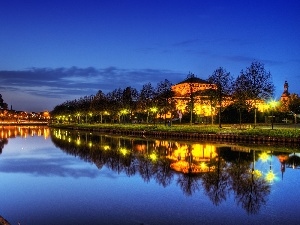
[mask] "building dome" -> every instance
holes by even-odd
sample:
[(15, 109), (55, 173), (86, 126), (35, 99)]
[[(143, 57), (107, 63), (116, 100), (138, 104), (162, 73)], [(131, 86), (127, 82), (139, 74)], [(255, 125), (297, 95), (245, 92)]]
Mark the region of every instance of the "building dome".
[(192, 93), (199, 91), (203, 91), (207, 89), (215, 88), (215, 86), (211, 84), (207, 81), (199, 78), (197, 77), (193, 74), (189, 74), (186, 79), (173, 86), (172, 85), (172, 89), (175, 93), (175, 96), (188, 96)]

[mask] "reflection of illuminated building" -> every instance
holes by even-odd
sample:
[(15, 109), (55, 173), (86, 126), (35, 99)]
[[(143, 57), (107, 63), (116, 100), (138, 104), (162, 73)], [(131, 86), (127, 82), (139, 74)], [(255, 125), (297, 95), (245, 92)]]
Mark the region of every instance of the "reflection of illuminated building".
[(216, 157), (217, 155), (215, 146), (208, 144), (198, 144), (200, 143), (190, 144), (161, 140), (138, 140), (127, 139), (123, 137), (111, 137), (107, 136), (104, 138), (100, 138), (101, 142), (95, 143), (91, 145), (89, 141), (83, 139), (84, 133), (63, 131), (63, 130), (58, 129), (52, 131), (56, 139), (70, 143), (77, 146), (88, 146), (91, 148), (94, 146), (99, 145), (103, 151), (107, 152), (108, 150), (117, 151), (118, 155), (126, 158), (128, 156), (132, 154), (136, 155), (138, 158), (141, 157), (155, 163), (160, 160), (168, 159), (170, 167), (172, 170), (183, 173), (200, 173), (214, 171), (214, 167), (211, 163), (216, 161)]
[(49, 129), (48, 127), (38, 126), (34, 126), (30, 127), (26, 126), (3, 126), (1, 130), (0, 137), (3, 138), (13, 138), (19, 136), (23, 138), (27, 138), (29, 136), (44, 136), (45, 139), (49, 137), (50, 134)]
[(215, 169), (213, 167), (209, 165), (212, 159), (215, 159), (217, 155), (215, 146), (214, 146), (207, 144), (193, 144), (191, 145), (181, 145), (177, 146), (177, 149), (173, 151), (171, 155), (166, 157), (173, 161), (173, 163), (169, 166), (176, 171), (186, 173), (196, 173), (209, 172)]

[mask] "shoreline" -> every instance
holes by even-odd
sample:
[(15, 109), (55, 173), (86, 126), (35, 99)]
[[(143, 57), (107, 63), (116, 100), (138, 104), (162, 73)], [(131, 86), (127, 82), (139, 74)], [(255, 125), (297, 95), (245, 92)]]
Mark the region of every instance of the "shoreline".
[(14, 122), (0, 122), (0, 126), (25, 126), (48, 126), (49, 123), (47, 122), (24, 122), (20, 123)]
[[(155, 127), (151, 126), (147, 129), (142, 129), (143, 127), (136, 127), (136, 130), (134, 125), (129, 129), (120, 125), (103, 126), (99, 125), (80, 125), (82, 126), (74, 125), (54, 125), (52, 124), (48, 127), (60, 128), (64, 129), (77, 130), (82, 130), (88, 132), (97, 132), (116, 135), (120, 135), (133, 136), (145, 138), (155, 138), (187, 140), (196, 141), (215, 141), (234, 142), (238, 143), (243, 142), (260, 144), (274, 144), (278, 143), (285, 144), (300, 144), (300, 131), (296, 131), (299, 135), (296, 137), (290, 137), (282, 135), (267, 135), (253, 134), (247, 132), (247, 130), (239, 132), (233, 132), (233, 129), (225, 129), (218, 132), (213, 132), (199, 129), (199, 131), (171, 130), (160, 130)], [(289, 131), (286, 131), (288, 135)]]

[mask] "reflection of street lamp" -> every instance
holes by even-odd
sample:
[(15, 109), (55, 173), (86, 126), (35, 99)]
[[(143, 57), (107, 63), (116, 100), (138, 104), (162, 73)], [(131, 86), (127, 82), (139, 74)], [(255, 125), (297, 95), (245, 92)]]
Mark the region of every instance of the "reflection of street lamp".
[(77, 122), (79, 125), (80, 121), (80, 113), (78, 113), (76, 114), (77, 118)]
[(272, 169), (272, 154), (271, 152), (270, 161), (270, 167), (269, 171), (266, 175), (266, 180), (269, 182), (273, 182), (276, 177)]
[(274, 110), (275, 106), (276, 108), (277, 102), (273, 100), (270, 102), (271, 110), (271, 126), (273, 131), (274, 118), (274, 114), (273, 116)]

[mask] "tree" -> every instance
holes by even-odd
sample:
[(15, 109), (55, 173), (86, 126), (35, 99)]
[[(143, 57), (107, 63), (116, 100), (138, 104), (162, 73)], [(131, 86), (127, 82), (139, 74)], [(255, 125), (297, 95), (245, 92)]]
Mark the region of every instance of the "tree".
[(118, 88), (119, 89), (116, 89), (111, 92), (110, 92), (106, 95), (108, 102), (108, 109), (111, 116), (112, 122), (116, 116), (117, 118), (118, 116), (118, 120), (120, 124), (120, 111), (122, 107), (122, 99), (123, 93), (122, 89)]
[(104, 93), (100, 90), (99, 90), (94, 97), (91, 104), (91, 108), (92, 112), (96, 115), (100, 115), (100, 123), (104, 122), (103, 121), (103, 116), (106, 110), (107, 112), (108, 108), (108, 103), (107, 98)]
[[(300, 114), (300, 99), (298, 95), (296, 94), (291, 94), (290, 97), (288, 107), (289, 111), (293, 114), (294, 118), (295, 125), (297, 122), (297, 114)], [(298, 116), (299, 118), (299, 115)]]
[(288, 106), (289, 110), (296, 114), (300, 114), (300, 99), (298, 95), (296, 94), (292, 94), (291, 93), (289, 102)]
[(241, 129), (242, 117), (242, 111), (251, 107), (251, 103), (249, 106), (250, 101), (248, 101), (249, 99), (249, 97), (245, 91), (246, 76), (243, 76), (241, 75), (237, 77), (233, 84), (233, 92), (232, 96), (233, 102), (233, 106), (238, 109), (239, 115), (239, 119), (240, 127)]
[(128, 87), (123, 90), (122, 99), (122, 104), (124, 108), (124, 109), (128, 110), (130, 114), (130, 119), (132, 124), (133, 111), (135, 111), (137, 104), (137, 100), (139, 95), (137, 90), (136, 89), (131, 87)]
[(167, 122), (166, 120), (166, 116), (168, 112), (172, 112), (174, 108), (175, 110), (175, 105), (173, 97), (174, 97), (174, 93), (172, 90), (172, 83), (166, 79), (157, 84), (157, 89), (156, 94), (157, 94), (155, 98), (157, 102), (158, 107), (161, 114), (164, 114), (165, 122), (165, 126)]
[(220, 67), (214, 71), (212, 75), (208, 78), (208, 82), (211, 84), (214, 84), (216, 87), (215, 95), (214, 96), (217, 102), (219, 109), (219, 128), (222, 128), (221, 123), (221, 117), (222, 107), (226, 99), (230, 96), (232, 92), (232, 88), (233, 78), (230, 74), (230, 73), (225, 70), (224, 68)]
[(272, 97), (275, 90), (275, 88), (272, 81), (271, 73), (266, 71), (263, 64), (257, 61), (255, 61), (251, 63), (250, 67), (247, 67), (245, 71), (242, 70), (240, 76), (243, 81), (242, 86), (244, 89), (244, 95), (247, 96), (248, 100), (252, 101), (251, 107), (254, 107), (254, 113), (255, 111), (254, 120), (254, 127), (256, 127), (256, 121), (257, 101), (261, 101), (261, 100), (265, 101), (271, 98)]
[(146, 83), (148, 84), (143, 85), (142, 89), (140, 92), (139, 98), (138, 101), (138, 110), (141, 112), (146, 112), (147, 114), (146, 122), (148, 123), (149, 119), (149, 115), (151, 107), (154, 107), (154, 103), (153, 98), (154, 100), (155, 92), (154, 87), (152, 87), (151, 83)]
[(8, 109), (8, 107), (7, 103), (5, 103), (3, 99), (2, 94), (0, 94), (0, 109)]

